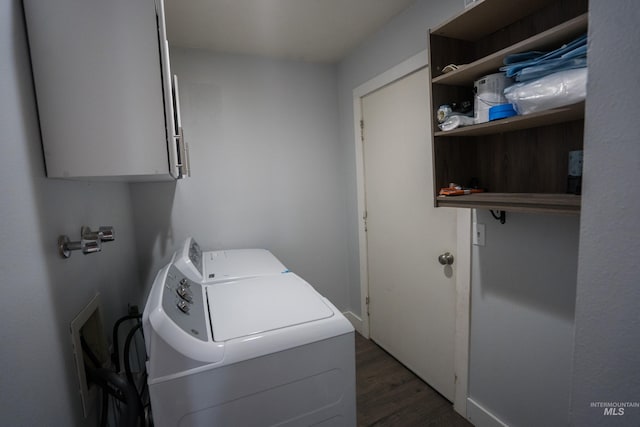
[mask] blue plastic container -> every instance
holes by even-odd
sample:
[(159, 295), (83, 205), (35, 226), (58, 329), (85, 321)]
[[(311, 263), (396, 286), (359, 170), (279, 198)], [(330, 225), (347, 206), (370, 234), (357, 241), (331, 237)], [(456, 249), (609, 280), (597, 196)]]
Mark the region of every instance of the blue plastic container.
[(516, 111), (514, 109), (512, 104), (504, 104), (500, 105), (494, 106), (489, 109), (489, 121), (491, 121), (511, 117), (517, 115)]

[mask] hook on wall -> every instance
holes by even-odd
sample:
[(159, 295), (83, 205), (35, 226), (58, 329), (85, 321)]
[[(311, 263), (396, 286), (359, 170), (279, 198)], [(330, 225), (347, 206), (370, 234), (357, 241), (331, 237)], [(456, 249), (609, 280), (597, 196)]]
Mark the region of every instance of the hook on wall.
[(81, 226), (81, 239), (78, 241), (71, 241), (67, 235), (60, 235), (58, 239), (58, 251), (61, 257), (66, 259), (70, 257), (72, 251), (81, 250), (84, 255), (97, 252), (100, 252), (102, 248), (102, 243), (115, 240), (114, 228), (111, 226), (101, 226), (97, 231), (93, 231), (87, 226)]
[(490, 210), (491, 215), (502, 224), (505, 224), (506, 220), (506, 212), (502, 210), (498, 211), (498, 214), (494, 213), (494, 211), (492, 210)]

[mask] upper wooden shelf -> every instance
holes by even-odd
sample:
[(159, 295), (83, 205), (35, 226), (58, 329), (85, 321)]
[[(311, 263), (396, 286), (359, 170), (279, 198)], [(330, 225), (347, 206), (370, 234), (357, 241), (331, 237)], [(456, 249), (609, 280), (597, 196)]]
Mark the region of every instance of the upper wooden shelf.
[(449, 136), (477, 136), (502, 133), (551, 125), (560, 123), (564, 123), (584, 118), (584, 113), (585, 103), (581, 102), (568, 106), (526, 115), (520, 115), (470, 126), (462, 127), (449, 131), (439, 131), (434, 133), (434, 137)]
[(554, 49), (587, 31), (588, 25), (588, 12), (548, 30), (487, 56), (479, 59), (469, 64), (460, 65), (457, 70), (441, 75), (432, 79), (432, 83), (437, 84), (464, 86), (472, 85), (475, 80), (482, 76), (492, 73), (498, 72), (498, 70), (503, 64), (503, 60), (507, 55), (534, 50), (541, 50)]
[[(434, 204), (439, 207), (474, 208), (517, 212), (580, 215), (581, 196), (572, 194), (562, 194), (567, 187), (568, 152), (583, 150), (585, 102), (575, 104), (459, 128), (449, 131), (441, 131), (435, 126), (432, 135)], [(588, 0), (476, 0), (473, 5), (429, 32), (430, 107), (434, 113), (440, 105), (472, 99), (474, 82), (486, 75), (498, 72), (506, 56), (531, 51), (552, 51), (588, 31)], [(439, 190), (453, 182), (465, 184), (476, 182), (489, 192), (460, 196), (446, 197), (438, 196)], [(448, 64), (457, 64), (457, 70), (446, 73), (441, 72)], [(431, 116), (431, 125), (436, 124)]]
[(551, 0), (531, 0), (526, 2), (510, 0), (478, 0), (472, 5), (439, 26), (431, 30), (431, 34), (470, 41), (477, 40), (502, 28), (509, 24), (529, 15), (533, 12), (540, 9), (553, 1)]
[(550, 194), (532, 193), (492, 193), (488, 192), (459, 196), (439, 196), (435, 199), (438, 207), (451, 207), (474, 208), (501, 210), (512, 212), (543, 213), (549, 213), (571, 215), (578, 215), (580, 212), (581, 200), (581, 196), (572, 194), (560, 194), (554, 193)]

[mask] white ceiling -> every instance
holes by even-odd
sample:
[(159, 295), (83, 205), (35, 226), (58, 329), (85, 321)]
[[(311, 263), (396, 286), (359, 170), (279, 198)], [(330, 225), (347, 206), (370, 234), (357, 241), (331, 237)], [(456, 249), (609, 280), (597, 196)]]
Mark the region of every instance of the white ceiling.
[(333, 63), (343, 58), (365, 39), (416, 0), (179, 0), (165, 0), (168, 38), (172, 46), (208, 49), (218, 52), (252, 54), (280, 58)]

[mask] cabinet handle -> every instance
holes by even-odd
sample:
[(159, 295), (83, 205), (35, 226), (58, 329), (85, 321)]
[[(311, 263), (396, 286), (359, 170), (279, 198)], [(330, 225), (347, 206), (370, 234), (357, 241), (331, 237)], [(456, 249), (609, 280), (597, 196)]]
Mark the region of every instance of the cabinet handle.
[(176, 130), (176, 135), (175, 135), (178, 147), (178, 151), (179, 161), (178, 165), (179, 171), (179, 177), (181, 178), (185, 176), (190, 177), (190, 169), (188, 147), (184, 140), (184, 133), (181, 121), (181, 112), (179, 92), (178, 79), (177, 75), (174, 74), (172, 80), (173, 106)]
[(184, 135), (182, 127), (178, 127), (178, 132), (177, 139), (180, 161), (178, 165), (180, 169), (180, 177), (186, 176), (189, 177), (191, 176), (190, 172), (189, 155), (188, 145), (184, 142)]

